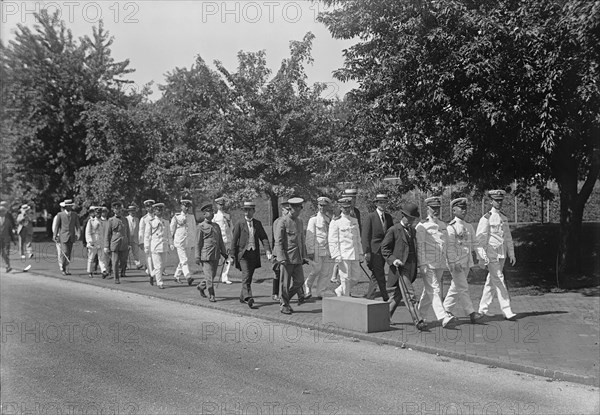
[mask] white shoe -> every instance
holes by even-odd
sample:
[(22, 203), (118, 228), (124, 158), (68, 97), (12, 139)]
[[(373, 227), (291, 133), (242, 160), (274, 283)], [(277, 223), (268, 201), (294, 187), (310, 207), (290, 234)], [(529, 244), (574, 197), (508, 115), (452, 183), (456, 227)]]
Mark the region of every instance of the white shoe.
[(342, 295), (341, 285), (333, 291), (335, 292), (335, 293), (337, 297), (341, 297)]
[(227, 279), (228, 280), (222, 281), (222, 282), (228, 285), (232, 284), (232, 283), (231, 281)]

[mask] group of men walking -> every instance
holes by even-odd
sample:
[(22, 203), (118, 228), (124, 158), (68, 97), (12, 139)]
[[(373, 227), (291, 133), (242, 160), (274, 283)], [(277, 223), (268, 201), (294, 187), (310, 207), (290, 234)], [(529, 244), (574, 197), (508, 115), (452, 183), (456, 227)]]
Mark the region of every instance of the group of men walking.
[[(192, 285), (192, 260), (202, 268), (203, 278), (197, 286), (201, 296), (216, 302), (215, 281), (222, 257), (220, 281), (229, 283), (229, 268), (232, 264), (243, 273), (239, 301), (253, 308), (252, 280), (255, 270), (261, 266), (261, 245), (274, 268), (273, 299), (280, 302), (280, 312), (292, 315), (291, 301), (296, 295), (299, 305), (313, 297), (322, 299), (331, 281), (340, 283), (334, 291), (337, 296), (349, 296), (362, 274), (370, 278), (366, 298), (375, 299), (378, 292), (389, 305), (391, 316), (403, 299), (418, 329), (426, 328), (425, 316), (431, 311), (444, 328), (456, 321), (453, 310), (460, 307), (474, 323), (487, 314), (493, 298), (497, 297), (505, 319), (515, 319), (502, 270), (507, 257), (514, 266), (516, 260), (507, 218), (500, 210), (505, 193), (501, 190), (490, 191), (491, 209), (480, 219), (476, 231), (465, 221), (467, 198), (458, 198), (450, 202), (454, 218), (447, 224), (440, 219), (441, 197), (426, 198), (427, 218), (419, 223), (419, 207), (413, 203), (403, 204), (397, 224), (387, 210), (388, 196), (379, 193), (372, 202), (376, 209), (361, 220), (360, 212), (355, 206), (357, 190), (348, 188), (336, 204), (325, 195), (317, 199), (317, 211), (308, 221), (306, 229), (299, 217), (304, 203), (303, 198), (293, 197), (282, 202), (282, 215), (274, 221), (272, 243), (260, 221), (254, 218), (256, 204), (249, 201), (243, 203), (244, 218), (233, 225), (226, 208), (226, 198), (220, 198), (200, 206), (200, 223), (191, 211), (193, 204), (189, 199), (180, 199), (180, 211), (169, 220), (165, 217), (165, 205), (152, 200), (143, 201), (146, 214), (138, 219), (135, 214), (137, 206), (129, 206), (127, 217), (122, 202), (112, 202), (112, 216), (106, 207), (90, 205), (88, 218), (83, 230), (88, 251), (87, 271), (91, 279), (98, 266), (103, 279), (113, 272), (116, 285), (125, 274), (130, 254), (137, 269), (145, 268), (150, 283), (164, 289), (166, 256), (171, 251), (176, 251), (179, 261), (173, 277), (175, 281)], [(69, 275), (73, 244), (80, 236), (82, 228), (72, 200), (60, 202), (61, 212), (55, 216), (52, 228), (57, 249), (59, 269), (65, 275)], [(469, 295), (467, 277), (470, 268), (474, 266), (473, 253), (488, 273), (478, 311), (474, 308)], [(8, 272), (11, 268), (7, 247), (14, 238), (16, 224), (3, 201), (0, 205), (0, 247)], [(31, 255), (32, 220), (27, 206), (23, 205), (17, 220), (21, 256)], [(442, 297), (442, 277), (445, 270), (450, 270), (452, 281), (446, 297)], [(412, 284), (419, 274), (423, 279), (423, 292), (418, 300)], [(310, 272), (305, 279), (303, 266), (309, 264)], [(392, 296), (388, 296), (388, 287), (393, 289)], [(386, 264), (389, 272), (386, 279)]]

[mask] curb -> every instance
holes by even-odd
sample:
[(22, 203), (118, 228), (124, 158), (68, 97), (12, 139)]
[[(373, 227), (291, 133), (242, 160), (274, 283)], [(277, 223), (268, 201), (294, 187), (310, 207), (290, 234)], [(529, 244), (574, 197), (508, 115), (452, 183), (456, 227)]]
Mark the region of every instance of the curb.
[(439, 356), (515, 371), (548, 378), (548, 381), (566, 381), (600, 388), (600, 377), (580, 375), (551, 369), (547, 369), (516, 363), (507, 362), (497, 359), (454, 352), (440, 348), (390, 339), (383, 340), (372, 336), (367, 333), (363, 333), (321, 324), (308, 323), (280, 318), (269, 315), (261, 315), (249, 310), (236, 310), (213, 303), (205, 303), (201, 301), (182, 298), (177, 299), (163, 296), (157, 293), (141, 293), (133, 289), (129, 290), (122, 284), (100, 285), (87, 278), (71, 279), (43, 270), (33, 272), (24, 272), (33, 275), (40, 275), (66, 281), (85, 284), (107, 289), (136, 294), (168, 301), (190, 305), (225, 312), (229, 314), (269, 321), (298, 327), (360, 340), (382, 345), (388, 345), (404, 349), (410, 349)]

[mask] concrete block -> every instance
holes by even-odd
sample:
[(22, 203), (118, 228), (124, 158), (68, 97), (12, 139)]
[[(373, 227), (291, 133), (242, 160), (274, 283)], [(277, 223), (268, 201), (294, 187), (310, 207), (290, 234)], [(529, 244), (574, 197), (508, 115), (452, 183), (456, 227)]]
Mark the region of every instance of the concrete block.
[(389, 305), (385, 302), (359, 298), (342, 296), (344, 297), (324, 297), (322, 305), (322, 321), (324, 325), (330, 324), (340, 328), (366, 333), (386, 331), (390, 330), (390, 322)]

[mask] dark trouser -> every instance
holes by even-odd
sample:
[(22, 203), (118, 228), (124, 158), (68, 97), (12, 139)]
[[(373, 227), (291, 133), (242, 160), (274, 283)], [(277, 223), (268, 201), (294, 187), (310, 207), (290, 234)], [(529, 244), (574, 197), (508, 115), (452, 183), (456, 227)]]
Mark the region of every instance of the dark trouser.
[(274, 274), (272, 288), (272, 295), (276, 295), (279, 296), (280, 294), (280, 264), (276, 263), (273, 266), (273, 270)]
[(253, 297), (251, 287), (254, 272), (258, 264), (259, 259), (259, 255), (258, 250), (254, 249), (254, 250), (245, 252), (240, 261), (240, 265), (242, 274), (242, 285), (240, 297), (240, 301), (247, 301)]
[[(404, 266), (399, 269), (393, 266), (390, 267), (391, 272), (396, 273), (398, 278), (402, 278), (407, 288), (409, 298), (405, 299), (405, 302), (409, 301), (416, 306), (418, 302), (413, 289), (412, 284), (416, 278), (416, 258), (409, 257)], [(392, 297), (389, 301), (390, 309), (390, 317), (394, 313), (402, 298), (402, 294), (399, 286), (399, 282), (397, 279), (394, 285), (395, 289)]]
[(282, 286), (281, 287), (281, 304), (285, 307), (289, 307), (289, 303), (292, 297), (297, 294), (301, 298), (303, 291), (304, 277), (302, 264), (286, 264), (284, 265), (280, 265), (281, 271)]
[(372, 253), (370, 267), (372, 271), (372, 277), (371, 277), (366, 295), (366, 298), (371, 299), (375, 298), (376, 287), (378, 287), (380, 291), (383, 300), (388, 302), (388, 297), (386, 285), (385, 274), (385, 261), (379, 250), (377, 253)]
[(203, 280), (199, 284), (202, 289), (208, 288), (209, 292), (214, 296), (214, 280), (218, 270), (219, 260), (213, 260), (201, 261), (201, 263), (203, 274)]
[[(128, 249), (120, 251), (111, 251), (111, 255), (112, 265), (113, 270), (115, 279), (119, 279), (123, 272), (123, 269), (126, 268), (128, 255)], [(125, 266), (124, 268), (123, 263)]]
[(60, 242), (60, 248), (62, 252), (62, 254), (60, 254), (60, 259), (59, 266), (62, 271), (66, 270), (68, 265), (69, 265), (72, 258), (72, 253), (73, 243), (72, 241), (69, 241), (65, 242)]
[(5, 264), (6, 268), (10, 268), (10, 260), (9, 256), (10, 248), (10, 241), (8, 241), (0, 240), (0, 253), (1, 257)]

